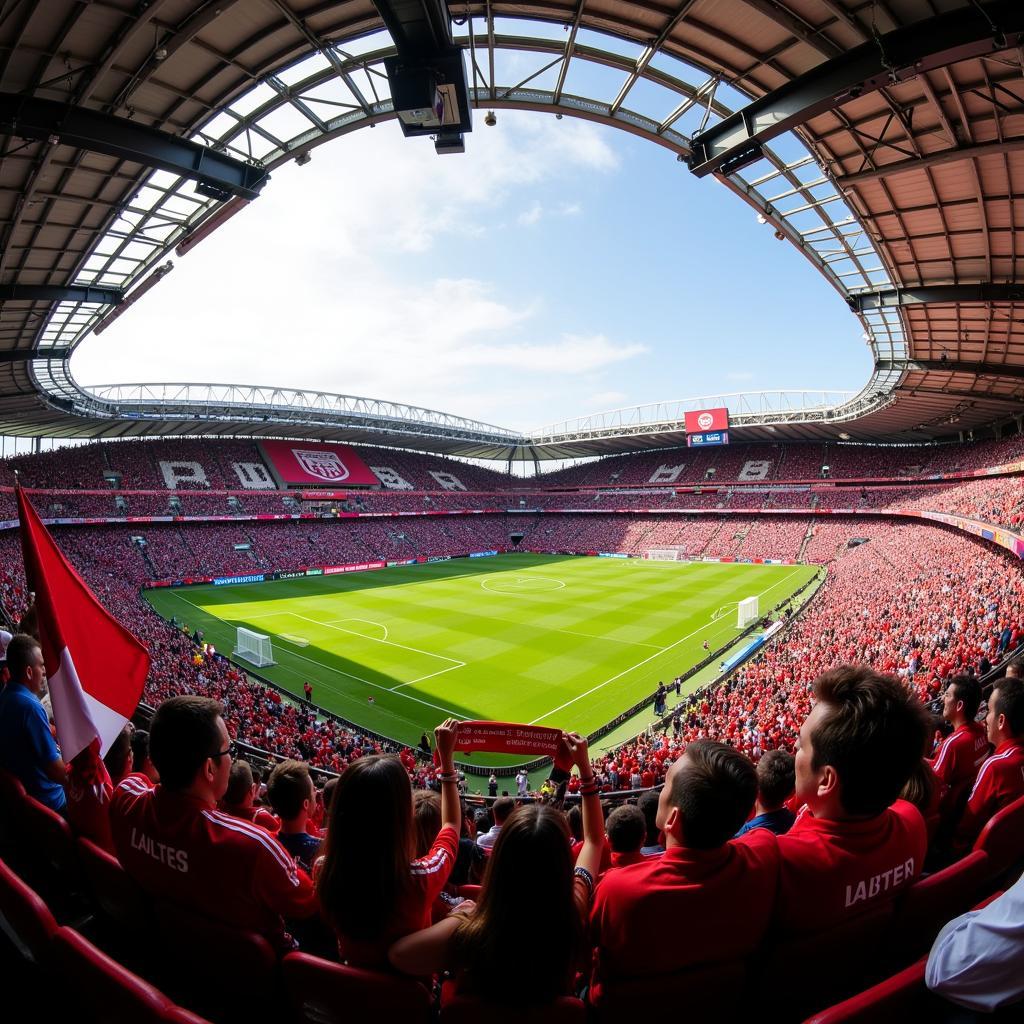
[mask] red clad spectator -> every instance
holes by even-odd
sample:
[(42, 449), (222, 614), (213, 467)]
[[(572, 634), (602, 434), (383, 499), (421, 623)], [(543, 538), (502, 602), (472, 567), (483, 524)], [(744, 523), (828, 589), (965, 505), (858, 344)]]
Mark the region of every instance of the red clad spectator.
[[(584, 933), (603, 837), (603, 823), (596, 780), (591, 767), (586, 740), (575, 734), (562, 734), (567, 757), (580, 769), (584, 847), (573, 869), (566, 816), (543, 804), (524, 805), (512, 812), (498, 838), (489, 862), (478, 905), (470, 911), (461, 906), (455, 914), (429, 929), (400, 939), (390, 950), (391, 964), (408, 973), (423, 977), (447, 969), (456, 971), (458, 989), (495, 1003), (520, 1007), (548, 1002), (568, 992), (585, 954)], [(521, 958), (527, 948), (533, 957), (528, 970), (519, 972), (513, 985), (508, 984), (508, 964)]]
[(967, 794), (990, 750), (990, 746), (985, 725), (975, 720), (981, 700), (981, 686), (976, 678), (961, 675), (954, 677), (946, 688), (943, 700), (943, 718), (953, 726), (953, 732), (941, 742), (932, 762), (933, 771), (942, 788), (940, 808), (960, 814)]
[[(768, 830), (756, 830), (742, 840), (730, 841), (753, 807), (757, 786), (753, 764), (727, 745), (704, 740), (689, 744), (683, 757), (671, 766), (659, 801), (657, 825), (666, 837), (665, 854), (607, 872), (597, 888), (590, 924), (598, 949), (592, 981), (592, 1002), (600, 1004), (604, 987), (614, 980), (675, 971), (696, 963), (727, 961), (746, 956), (758, 946), (767, 928), (775, 900), (778, 865), (777, 838)], [(667, 922), (701, 921), (689, 940), (685, 929), (669, 942), (651, 942), (650, 937), (661, 933)]]
[[(134, 728), (129, 722), (111, 745), (103, 759), (103, 770), (97, 773), (95, 755), (92, 747), (84, 749), (69, 765), (68, 774), (66, 816), (76, 833), (87, 838), (111, 853), (115, 853), (110, 826), (109, 810), (113, 788), (133, 771), (133, 753), (131, 743)], [(148, 782), (142, 774), (135, 776)]]
[(820, 675), (813, 686), (817, 702), (801, 728), (796, 759), (796, 795), (807, 804), (790, 831), (778, 839), (781, 867), (777, 922), (788, 932), (818, 931), (839, 924), (860, 912), (890, 900), (921, 873), (927, 842), (924, 818), (915, 806), (897, 797), (916, 767), (930, 726), (922, 704), (894, 678), (880, 675), (863, 666), (842, 666)]
[(316, 914), (317, 904), (312, 884), (281, 845), (265, 830), (215, 809), (229, 782), (231, 743), (218, 702), (203, 697), (181, 696), (168, 699), (156, 711), (150, 733), (151, 754), (162, 781), (153, 789), (131, 776), (114, 789), (110, 815), (116, 854), (128, 873), (154, 896), (177, 903), (240, 928), (259, 932), (283, 950), (293, 945), (284, 930), (284, 918), (304, 919)]
[(231, 766), (227, 790), (218, 806), (221, 811), (232, 816), (251, 822), (264, 828), (273, 833), (277, 833), (282, 825), (274, 814), (266, 808), (255, 805), (255, 800), (260, 788), (259, 782), (254, 780), (251, 766), (245, 760), (237, 759)]
[(426, 857), (414, 858), (415, 838), (410, 778), (396, 756), (369, 756), (353, 762), (340, 777), (331, 801), (324, 857), (318, 866), (317, 887), (323, 911), (337, 934), (341, 958), (359, 966), (380, 967), (386, 965), (388, 947), (402, 936), (429, 926), (432, 903), (445, 886), (457, 856), (462, 815), (454, 762), (455, 723), (450, 718), (435, 730), (442, 788), (441, 827)]
[(999, 810), (1024, 794), (1024, 683), (1014, 678), (1002, 678), (994, 685), (986, 719), (988, 737), (996, 752), (982, 764), (957, 831), (957, 844), (964, 848), (975, 838), (989, 818)]
[(646, 837), (647, 825), (644, 815), (636, 804), (626, 804), (615, 809), (608, 817), (606, 824), (606, 830), (612, 853), (611, 858), (612, 867), (621, 867), (641, 862), (645, 859), (641, 851)]

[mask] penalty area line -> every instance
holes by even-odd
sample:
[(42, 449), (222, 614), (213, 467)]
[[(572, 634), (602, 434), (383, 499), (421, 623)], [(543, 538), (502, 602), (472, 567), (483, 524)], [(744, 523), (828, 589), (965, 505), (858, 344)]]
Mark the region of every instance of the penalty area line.
[[(320, 669), (342, 676), (353, 679), (373, 688), (389, 693), (393, 692), (391, 688), (381, 685), (349, 672), (335, 668), (291, 650), (287, 652), (292, 657), (309, 663)], [(447, 708), (408, 694), (398, 693), (400, 697), (440, 711), (451, 717), (461, 720), (467, 720), (464, 715)], [(187, 604), (213, 619), (227, 624), (228, 620), (220, 619), (172, 590), (172, 595)], [(239, 665), (243, 670), (244, 666)]]
[[(708, 622), (654, 654), (626, 669), (616, 675), (566, 702), (558, 707), (533, 720), (527, 724), (534, 725), (542, 721), (621, 678), (631, 672), (649, 663), (661, 655), (670, 651), (684, 642), (699, 634), (707, 628), (716, 624), (716, 620), (711, 618)], [(775, 584), (756, 596), (762, 596), (799, 572), (797, 568)]]

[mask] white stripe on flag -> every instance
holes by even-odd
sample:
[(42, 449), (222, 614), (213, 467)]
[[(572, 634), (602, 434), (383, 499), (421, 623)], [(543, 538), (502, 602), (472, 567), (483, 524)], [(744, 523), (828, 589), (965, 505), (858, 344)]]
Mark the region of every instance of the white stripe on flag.
[(57, 671), (48, 680), (57, 731), (61, 744), (62, 757), (68, 762), (89, 744), (96, 735), (100, 737), (100, 757), (104, 755), (123, 728), (127, 720), (83, 691), (69, 648), (64, 647), (61, 653), (61, 664)]

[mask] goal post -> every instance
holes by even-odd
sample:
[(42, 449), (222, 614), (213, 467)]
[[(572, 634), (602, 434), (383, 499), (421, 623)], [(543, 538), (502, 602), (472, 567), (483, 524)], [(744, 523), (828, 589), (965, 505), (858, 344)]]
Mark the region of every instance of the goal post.
[(256, 667), (262, 667), (274, 664), (271, 640), (269, 636), (241, 627), (237, 627), (236, 647), (234, 653), (238, 657), (248, 661)]
[(681, 561), (685, 560), (686, 554), (685, 547), (681, 546), (669, 546), (671, 547), (656, 548), (648, 549), (645, 553), (646, 560), (661, 561)]
[(738, 617), (737, 628), (743, 628), (759, 619), (759, 603), (757, 595), (741, 600), (738, 605)]

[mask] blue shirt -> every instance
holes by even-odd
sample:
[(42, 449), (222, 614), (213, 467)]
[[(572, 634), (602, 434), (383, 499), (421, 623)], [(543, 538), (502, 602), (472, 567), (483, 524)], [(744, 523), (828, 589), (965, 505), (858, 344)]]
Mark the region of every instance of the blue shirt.
[(55, 811), (62, 812), (66, 803), (66, 796), (63, 786), (49, 778), (44, 769), (61, 757), (60, 752), (50, 730), (48, 718), (39, 698), (23, 685), (11, 682), (0, 693), (0, 765), (20, 779), (28, 794)]
[(297, 833), (285, 833), (279, 832), (275, 834), (278, 840), (298, 863), (307, 873), (312, 873), (312, 866), (321, 849), (321, 840), (314, 837), (305, 832)]
[(777, 835), (782, 835), (789, 831), (795, 820), (795, 814), (783, 807), (777, 810), (764, 813), (749, 820), (736, 834), (737, 838), (754, 829), (761, 828), (768, 829)]

